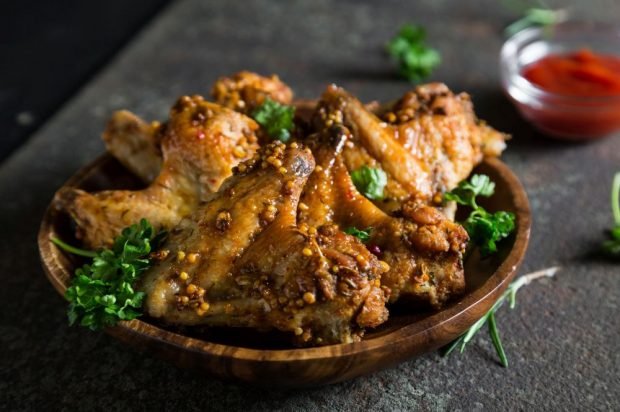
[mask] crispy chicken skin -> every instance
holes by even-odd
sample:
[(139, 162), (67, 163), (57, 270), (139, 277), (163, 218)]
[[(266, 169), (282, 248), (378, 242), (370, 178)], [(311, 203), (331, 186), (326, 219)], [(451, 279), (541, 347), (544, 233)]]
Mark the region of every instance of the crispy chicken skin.
[(464, 229), (447, 218), (435, 208), (410, 201), (405, 203), (396, 218), (387, 214), (358, 192), (352, 182), (342, 157), (342, 152), (347, 148), (352, 136), (346, 127), (339, 124), (333, 124), (308, 138), (308, 143), (315, 155), (317, 166), (304, 188), (298, 213), (299, 221), (320, 229), (323, 225), (338, 224), (343, 230), (349, 227), (372, 228), (368, 245), (377, 251), (381, 259), (389, 268), (381, 277), (381, 283), (391, 291), (390, 302), (404, 298), (410, 299), (439, 308), (451, 297), (461, 293), (465, 285), (462, 258), (468, 238)]
[(160, 173), (162, 161), (161, 144), (162, 131), (164, 127), (159, 122), (147, 123), (129, 111), (123, 110), (114, 113), (107, 125), (102, 137), (107, 149), (120, 163), (146, 183), (152, 182)]
[[(162, 162), (161, 140), (165, 126), (157, 122), (147, 123), (131, 112), (124, 110), (113, 113), (102, 136), (108, 151), (122, 164), (146, 183), (152, 182), (160, 173)], [(222, 77), (215, 84), (212, 90), (213, 97), (218, 104), (244, 114), (249, 114), (268, 97), (273, 100), (283, 104), (290, 104), (293, 96), (292, 90), (275, 75), (267, 77), (246, 71), (242, 71), (229, 77)]]
[(353, 138), (349, 146), (344, 149), (343, 158), (348, 170), (354, 170), (364, 165), (382, 168), (388, 175), (386, 199), (376, 203), (385, 210), (392, 212), (400, 207), (404, 201), (411, 199), (429, 204), (440, 204), (443, 193), (452, 189), (462, 180), (466, 178), (485, 155), (498, 156), (505, 147), (504, 141), (506, 136), (479, 122), (475, 117), (469, 97), (465, 94), (455, 95), (444, 85), (436, 83), (417, 87), (408, 93), (380, 118), (366, 109), (362, 103), (341, 88), (331, 85), (322, 96), (314, 121), (316, 128), (326, 123), (340, 122), (351, 130)]
[[(157, 229), (166, 229), (169, 234), (165, 244), (151, 255), (154, 263), (137, 285), (145, 294), (144, 312), (166, 324), (242, 327), (286, 332), (298, 346), (352, 342), (361, 339), (366, 329), (377, 327), (388, 319), (387, 304), (412, 300), (426, 307), (439, 308), (465, 289), (463, 257), (468, 240), (467, 232), (451, 218), (453, 210), (442, 204), (443, 194), (457, 186), (485, 156), (499, 156), (504, 149), (506, 137), (477, 119), (467, 94), (454, 95), (443, 83), (418, 86), (390, 105), (365, 106), (340, 87), (329, 86), (317, 104), (306, 102), (297, 111), (290, 143), (273, 142), (248, 115), (267, 98), (283, 104), (291, 104), (293, 93), (277, 76), (263, 77), (247, 71), (217, 80), (212, 91), (215, 103), (206, 102), (201, 96), (181, 97), (171, 110), (168, 122), (148, 124), (126, 110), (115, 113), (102, 136), (108, 149), (124, 166), (151, 185), (140, 191), (119, 190), (90, 193), (67, 187), (57, 193), (54, 205), (67, 211), (77, 223), (77, 235), (88, 248), (109, 246), (122, 229), (145, 218)], [(351, 172), (365, 165), (382, 169), (389, 176), (383, 199), (370, 200), (362, 195), (352, 181)], [(365, 243), (345, 232), (351, 227), (371, 232)]]
[(297, 225), (296, 214), (300, 193), (315, 164), (311, 152), (295, 143), (288, 147), (278, 142), (265, 147), (251, 160), (240, 165), (237, 172), (201, 207), (176, 227), (163, 247), (165, 258), (146, 273), (142, 285), (147, 296), (145, 310), (152, 316), (173, 324), (248, 327), (289, 331), (298, 345), (350, 342), (359, 339), (365, 328), (377, 326), (387, 319), (386, 296), (380, 285), (380, 276), (384, 268), (374, 256), (355, 238), (338, 231), (335, 226), (326, 226), (318, 231)]
[(180, 98), (172, 109), (162, 140), (163, 165), (159, 174), (147, 189), (138, 191), (116, 190), (90, 194), (78, 189), (68, 188), (57, 193), (55, 203), (69, 212), (77, 224), (77, 235), (88, 247), (95, 248), (109, 245), (123, 228), (145, 218), (158, 229), (170, 229), (191, 212), (212, 193), (216, 191), (224, 180), (231, 175), (233, 167), (254, 154), (258, 146), (255, 132), (258, 126), (252, 119), (216, 104), (207, 102), (201, 96), (185, 97)]
[(292, 103), (293, 94), (292, 90), (275, 75), (268, 77), (261, 76), (255, 73), (246, 71), (242, 71), (230, 77), (221, 77), (214, 85), (211, 92), (215, 102), (232, 109), (247, 114), (251, 114), (254, 109), (261, 104), (268, 98), (279, 103), (288, 105)]

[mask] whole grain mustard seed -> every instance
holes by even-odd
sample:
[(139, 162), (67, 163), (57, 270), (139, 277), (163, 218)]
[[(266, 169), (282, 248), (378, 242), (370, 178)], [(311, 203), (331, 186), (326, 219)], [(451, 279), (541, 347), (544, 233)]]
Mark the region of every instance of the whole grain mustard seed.
[(245, 157), (247, 153), (246, 152), (241, 146), (235, 146), (235, 147), (233, 150), (233, 155), (237, 158), (241, 158)]
[(189, 277), (188, 273), (184, 271), (183, 271), (179, 274), (179, 278), (184, 281), (186, 281)]
[(302, 250), (302, 254), (307, 257), (313, 256), (312, 255), (313, 253), (311, 249), (307, 248), (305, 248)]
[(186, 255), (184, 251), (178, 251), (177, 254), (177, 261), (181, 262), (185, 259)]
[(192, 264), (196, 262), (198, 258), (198, 253), (191, 253), (187, 255), (187, 261)]
[(305, 292), (303, 296), (303, 300), (308, 304), (312, 304), (315, 303), (316, 299), (316, 295), (310, 292)]

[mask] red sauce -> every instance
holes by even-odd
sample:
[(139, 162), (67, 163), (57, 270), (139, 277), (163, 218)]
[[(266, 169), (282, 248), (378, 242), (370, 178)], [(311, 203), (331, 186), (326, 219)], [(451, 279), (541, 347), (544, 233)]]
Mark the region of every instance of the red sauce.
[(566, 54), (553, 54), (546, 56), (524, 68), (521, 75), (550, 94), (543, 97), (535, 104), (520, 104), (521, 112), (539, 128), (550, 135), (573, 139), (585, 139), (605, 136), (620, 130), (620, 56), (598, 54), (586, 49)]
[(620, 95), (620, 58), (615, 56), (594, 54), (591, 50), (584, 49), (568, 54), (551, 54), (526, 67), (522, 73), (529, 81), (550, 92), (566, 95), (587, 97)]

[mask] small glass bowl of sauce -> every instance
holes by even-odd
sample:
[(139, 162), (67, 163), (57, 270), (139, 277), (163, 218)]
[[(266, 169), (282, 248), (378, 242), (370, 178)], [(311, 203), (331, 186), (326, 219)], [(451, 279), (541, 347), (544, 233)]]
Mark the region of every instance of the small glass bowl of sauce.
[(505, 42), (501, 52), (500, 70), (503, 88), (524, 117), (545, 134), (558, 138), (585, 140), (607, 136), (620, 130), (620, 27), (590, 23), (566, 22), (550, 27), (528, 28), (516, 34)]

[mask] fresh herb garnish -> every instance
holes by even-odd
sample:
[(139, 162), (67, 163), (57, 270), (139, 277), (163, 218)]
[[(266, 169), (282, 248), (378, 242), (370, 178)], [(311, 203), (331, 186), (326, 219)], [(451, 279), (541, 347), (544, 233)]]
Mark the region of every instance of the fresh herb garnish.
[(536, 26), (541, 27), (551, 26), (566, 20), (567, 16), (566, 10), (555, 10), (537, 7), (526, 9), (523, 17), (506, 27), (505, 31), (505, 35), (509, 37), (527, 28)]
[(355, 227), (350, 227), (346, 229), (345, 228), (344, 232), (350, 235), (357, 237), (360, 241), (364, 243), (366, 242), (370, 239), (370, 235), (373, 227), (369, 227), (365, 229), (361, 230)]
[(53, 237), (51, 241), (65, 251), (82, 256), (92, 258), (92, 262), (77, 269), (65, 296), (70, 303), (68, 315), (70, 325), (77, 323), (92, 330), (114, 325), (120, 320), (131, 320), (141, 315), (141, 309), (144, 293), (134, 290), (133, 285), (140, 275), (151, 266), (149, 253), (159, 245), (165, 236), (165, 232), (155, 233), (154, 228), (143, 218), (139, 223), (124, 229), (115, 240), (111, 249), (103, 249), (96, 252), (75, 248)]
[(614, 220), (614, 227), (609, 230), (609, 239), (603, 242), (602, 247), (603, 252), (608, 256), (612, 258), (620, 259), (620, 172), (617, 172), (614, 177), (612, 185), (611, 196), (611, 207)]
[(387, 46), (388, 52), (399, 65), (399, 72), (401, 76), (412, 82), (420, 81), (429, 76), (435, 67), (439, 65), (441, 61), (440, 54), (434, 49), (429, 47), (425, 44), (426, 34), (425, 30), (420, 26), (411, 24), (403, 25), (395, 37), (391, 39)]
[(266, 97), (264, 102), (253, 111), (252, 116), (256, 122), (260, 124), (271, 138), (279, 141), (286, 142), (290, 139), (294, 124), (293, 120), (294, 118), (295, 108), (292, 106), (283, 105)]
[(383, 198), (383, 193), (384, 189), (387, 184), (387, 176), (385, 172), (378, 168), (372, 168), (365, 165), (351, 172), (351, 179), (358, 190), (366, 197), (373, 200), (379, 200)]
[(445, 193), (444, 199), (450, 201), (455, 201), (459, 204), (468, 206), (473, 209), (467, 219), (462, 223), (469, 235), (472, 242), (480, 248), (480, 252), (482, 256), (487, 256), (497, 251), (497, 242), (510, 235), (515, 227), (515, 218), (514, 214), (510, 212), (500, 211), (493, 213), (488, 212), (476, 203), (476, 196), (490, 197), (494, 193), (495, 185), (487, 175), (473, 175), (469, 181), (462, 181), (455, 189), (450, 192)]
[(443, 349), (443, 357), (447, 356), (456, 348), (460, 346), (460, 352), (462, 353), (466, 345), (485, 324), (488, 324), (489, 333), (495, 349), (500, 359), (502, 366), (507, 367), (508, 363), (507, 357), (499, 336), (495, 316), (496, 311), (502, 306), (508, 298), (512, 310), (516, 304), (516, 293), (522, 287), (541, 277), (553, 277), (560, 267), (553, 267), (546, 269), (525, 275), (512, 282), (487, 313), (475, 323), (463, 334)]

